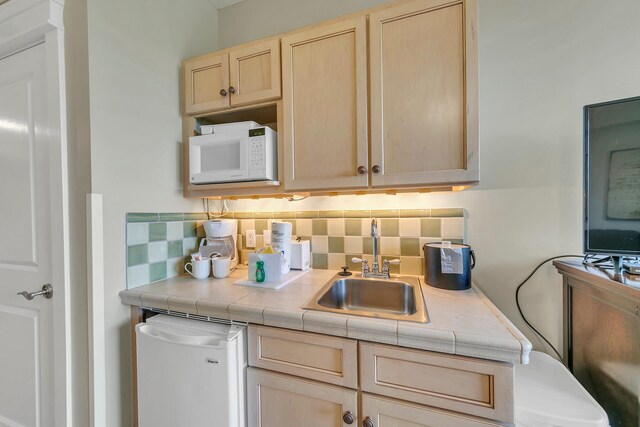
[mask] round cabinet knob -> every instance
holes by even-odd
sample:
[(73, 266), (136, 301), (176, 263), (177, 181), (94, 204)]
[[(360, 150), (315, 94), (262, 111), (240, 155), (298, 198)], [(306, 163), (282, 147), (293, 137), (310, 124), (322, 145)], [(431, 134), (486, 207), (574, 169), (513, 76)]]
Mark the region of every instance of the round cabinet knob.
[(230, 87), (229, 88), (229, 93), (234, 94), (236, 93), (236, 89), (232, 86)]
[(221, 89), (219, 93), (220, 93), (221, 96), (225, 97), (227, 95), (227, 91), (225, 89)]
[(377, 174), (378, 173), (379, 173), (381, 169), (379, 165), (373, 165), (372, 170), (372, 172)]
[(365, 427), (374, 427), (374, 424), (370, 417), (366, 417), (363, 421), (362, 426)]
[(348, 411), (344, 413), (342, 418), (345, 424), (352, 424), (354, 421), (354, 417), (351, 411)]
[(366, 168), (363, 166), (359, 166), (357, 170), (359, 174), (365, 174), (366, 172)]

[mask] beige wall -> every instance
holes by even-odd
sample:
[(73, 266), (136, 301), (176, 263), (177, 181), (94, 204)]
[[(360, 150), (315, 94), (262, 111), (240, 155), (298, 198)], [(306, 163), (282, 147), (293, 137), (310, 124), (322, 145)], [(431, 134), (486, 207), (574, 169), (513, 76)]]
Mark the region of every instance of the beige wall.
[[(637, 35), (637, 22), (640, 15), (640, 3), (635, 0), (608, 2), (591, 0), (480, 0), (479, 47), (480, 133), (481, 185), (465, 192), (422, 195), (319, 197), (293, 203), (279, 200), (231, 202), (231, 210), (260, 210), (457, 207), (465, 208), (468, 214), (467, 239), (477, 253), (478, 264), (473, 273), (475, 281), (510, 319), (537, 345), (537, 341), (518, 315), (514, 301), (515, 286), (543, 259), (560, 254), (581, 254), (582, 107), (586, 104), (640, 94), (640, 39)], [(376, 1), (320, 2), (309, 0), (247, 0), (220, 11), (220, 42), (225, 46), (277, 33), (380, 2)], [(550, 265), (539, 272), (523, 292), (524, 308), (533, 322), (557, 345), (561, 336), (561, 280)]]
[(125, 288), (125, 212), (176, 212), (201, 210), (199, 201), (183, 199), (181, 192), (179, 144), (181, 140), (179, 69), (181, 60), (217, 49), (217, 11), (209, 0), (194, 0), (179, 2), (169, 0), (113, 1), (88, 0), (88, 19), (91, 149), (91, 192), (103, 194), (104, 212), (104, 239), (106, 368), (107, 390), (106, 410), (108, 426), (131, 425), (131, 401), (129, 308), (120, 303), (118, 292)]
[(388, 0), (324, 0), (320, 1), (306, 0), (244, 0), (239, 3), (220, 9), (219, 14), (219, 39), (221, 48), (227, 47), (290, 30), (357, 11), (388, 2)]

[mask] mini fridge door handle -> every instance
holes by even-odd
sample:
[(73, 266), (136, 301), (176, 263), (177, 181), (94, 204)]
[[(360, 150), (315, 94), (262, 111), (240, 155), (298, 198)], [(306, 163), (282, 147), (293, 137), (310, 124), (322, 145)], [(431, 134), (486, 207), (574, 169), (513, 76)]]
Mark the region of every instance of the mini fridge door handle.
[(196, 335), (191, 336), (179, 335), (168, 332), (145, 323), (141, 323), (136, 326), (136, 333), (150, 337), (148, 338), (159, 340), (178, 345), (192, 346), (201, 348), (220, 349), (225, 347), (226, 342), (214, 337), (204, 335), (200, 336)]

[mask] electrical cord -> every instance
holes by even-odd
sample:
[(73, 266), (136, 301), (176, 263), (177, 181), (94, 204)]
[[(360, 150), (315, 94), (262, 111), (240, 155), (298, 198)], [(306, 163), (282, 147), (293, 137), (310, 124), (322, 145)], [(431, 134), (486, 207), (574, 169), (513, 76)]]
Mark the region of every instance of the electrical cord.
[(614, 269), (611, 256), (606, 256), (593, 260), (597, 257), (593, 254), (589, 254), (584, 256), (583, 265), (590, 267), (599, 268), (597, 269), (603, 270)]
[(223, 205), (222, 210), (218, 213), (213, 213), (210, 211), (209, 204), (209, 199), (202, 198), (203, 206), (203, 210), (204, 210), (207, 217), (207, 219), (211, 220), (213, 218), (221, 218), (225, 216), (229, 213), (229, 210), (226, 203), (226, 199), (224, 200), (223, 201)]
[(558, 256), (555, 256), (547, 259), (538, 264), (532, 272), (517, 286), (515, 294), (515, 299), (518, 310), (522, 318), (527, 325), (550, 347), (558, 357), (559, 361), (563, 361), (562, 357), (553, 345), (547, 340), (545, 336), (541, 333), (529, 322), (524, 314), (519, 301), (519, 293), (524, 284), (546, 263), (557, 259), (564, 258), (584, 258), (584, 255), (562, 255)]

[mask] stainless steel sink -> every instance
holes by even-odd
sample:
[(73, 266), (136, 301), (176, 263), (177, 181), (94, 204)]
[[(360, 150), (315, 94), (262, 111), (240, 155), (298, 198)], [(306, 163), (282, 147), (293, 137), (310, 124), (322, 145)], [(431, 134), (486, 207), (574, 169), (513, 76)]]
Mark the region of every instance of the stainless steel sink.
[(429, 321), (419, 279), (412, 277), (395, 277), (388, 279), (364, 278), (360, 276), (342, 277), (336, 274), (303, 308), (307, 309), (362, 316), (425, 323)]

